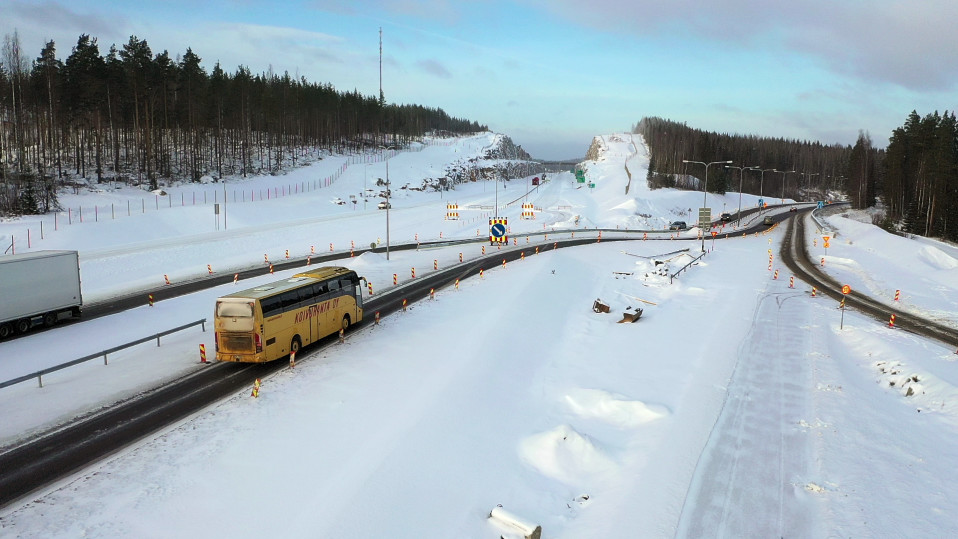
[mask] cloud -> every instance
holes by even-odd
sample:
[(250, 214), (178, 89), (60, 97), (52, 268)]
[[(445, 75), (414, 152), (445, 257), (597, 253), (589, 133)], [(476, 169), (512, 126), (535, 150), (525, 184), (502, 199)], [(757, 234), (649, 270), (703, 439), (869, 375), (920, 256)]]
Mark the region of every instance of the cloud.
[(688, 0), (653, 1), (647, 0), (595, 0), (585, 3), (574, 0), (521, 0), (562, 18), (601, 31), (611, 31), (643, 38), (670, 36), (674, 38), (698, 39), (733, 48), (769, 47), (810, 58), (838, 75), (894, 85), (917, 91), (950, 89), (958, 85), (958, 33), (953, 30), (954, 21), (958, 18), (958, 3), (953, 0), (927, 0), (907, 4), (893, 0), (853, 1), (793, 0), (787, 3), (762, 0), (730, 0), (715, 2)]
[(387, 15), (434, 20), (452, 24), (460, 21), (460, 11), (452, 0), (353, 0), (347, 3), (340, 0), (313, 0), (306, 5), (318, 10), (345, 15), (362, 15), (372, 18), (380, 18)]
[(422, 60), (416, 62), (416, 66), (423, 71), (440, 78), (447, 79), (451, 79), (452, 75), (449, 70), (444, 67), (440, 62), (432, 59)]

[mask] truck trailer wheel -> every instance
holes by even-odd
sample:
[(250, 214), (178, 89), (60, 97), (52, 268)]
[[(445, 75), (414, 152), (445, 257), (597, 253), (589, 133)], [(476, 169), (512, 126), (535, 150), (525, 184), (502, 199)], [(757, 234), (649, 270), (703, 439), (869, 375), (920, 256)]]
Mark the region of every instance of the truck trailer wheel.
[(15, 322), (15, 328), (18, 333), (26, 333), (30, 328), (32, 324), (29, 319), (20, 319)]
[(57, 324), (58, 318), (58, 314), (55, 312), (49, 312), (43, 315), (43, 325), (46, 327), (51, 327)]
[(2, 323), (4, 324), (0, 324), (0, 339), (4, 339), (12, 335), (13, 329), (11, 325), (7, 323)]

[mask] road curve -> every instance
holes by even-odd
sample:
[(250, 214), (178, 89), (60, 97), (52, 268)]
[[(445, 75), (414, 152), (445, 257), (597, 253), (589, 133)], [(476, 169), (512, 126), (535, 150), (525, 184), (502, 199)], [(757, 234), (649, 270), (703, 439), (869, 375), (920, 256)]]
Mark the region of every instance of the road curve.
[[(785, 264), (796, 276), (810, 285), (816, 287), (818, 291), (840, 302), (842, 296), (841, 289), (842, 285), (821, 270), (809, 257), (805, 240), (805, 219), (803, 214), (789, 220), (780, 251), (780, 256)], [(880, 322), (887, 324), (891, 314), (896, 314), (895, 327), (939, 341), (953, 348), (958, 348), (958, 331), (942, 324), (911, 313), (898, 313), (893, 306), (886, 305), (856, 291), (852, 292), (845, 296), (846, 308), (853, 308), (870, 316)]]

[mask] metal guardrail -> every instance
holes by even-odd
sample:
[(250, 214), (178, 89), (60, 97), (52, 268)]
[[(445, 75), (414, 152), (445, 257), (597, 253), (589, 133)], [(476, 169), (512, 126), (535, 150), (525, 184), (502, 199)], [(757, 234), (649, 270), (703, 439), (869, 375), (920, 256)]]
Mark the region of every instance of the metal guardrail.
[(86, 356), (58, 365), (0, 383), (0, 389), (20, 383), (34, 378), (38, 379), (39, 385), (42, 389), (42, 376), (54, 372), (97, 358), (102, 357), (105, 365), (108, 365), (108, 355), (115, 352), (156, 339), (157, 346), (160, 346), (160, 338), (162, 337), (194, 326), (201, 325), (204, 332), (207, 319), (205, 318), (200, 320), (190, 323), (146, 337)]
[(688, 263), (684, 266), (669, 276), (670, 278), (670, 284), (672, 284), (674, 278), (680, 274), (684, 270), (688, 268), (697, 261), (704, 257), (708, 252), (704, 252), (698, 256), (694, 258)]

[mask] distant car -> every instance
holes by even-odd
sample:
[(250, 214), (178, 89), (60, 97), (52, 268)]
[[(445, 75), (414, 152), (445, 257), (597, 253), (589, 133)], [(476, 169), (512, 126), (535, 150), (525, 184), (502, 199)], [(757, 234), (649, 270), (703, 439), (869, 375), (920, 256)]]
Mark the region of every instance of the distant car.
[(791, 207), (790, 207), (789, 211), (792, 212), (797, 212), (797, 208), (793, 206)]
[(773, 225), (774, 223), (774, 221), (771, 216), (765, 216), (763, 220), (763, 224), (766, 225)]
[(675, 221), (669, 224), (669, 230), (684, 230), (688, 228), (686, 222), (682, 221)]
[(390, 209), (392, 205), (388, 202), (384, 201), (381, 202), (380, 201), (377, 207), (381, 210), (384, 209)]
[(724, 222), (728, 222), (732, 220), (732, 217), (730, 213), (722, 213), (720, 217), (720, 220)]

